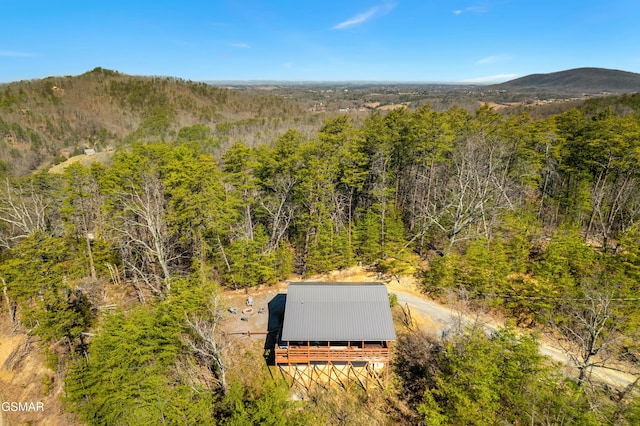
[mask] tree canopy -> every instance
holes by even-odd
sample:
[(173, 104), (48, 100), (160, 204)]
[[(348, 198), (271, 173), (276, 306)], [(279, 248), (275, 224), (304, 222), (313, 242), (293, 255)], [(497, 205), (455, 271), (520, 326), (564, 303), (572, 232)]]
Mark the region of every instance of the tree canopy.
[[(453, 292), (476, 306), (501, 311), (523, 327), (550, 327), (583, 354), (574, 360), (581, 373), (580, 386), (588, 382), (590, 367), (608, 357), (638, 361), (637, 329), (640, 315), (632, 302), (638, 297), (640, 193), (640, 123), (636, 114), (622, 115), (609, 108), (593, 114), (575, 109), (538, 122), (524, 114), (500, 115), (486, 105), (471, 113), (456, 107), (440, 113), (426, 106), (412, 111), (404, 109), (372, 115), (359, 124), (342, 115), (327, 120), (314, 136), (289, 130), (269, 144), (253, 147), (235, 140), (216, 158), (211, 147), (217, 144), (207, 126), (191, 125), (172, 135), (164, 129), (171, 112), (149, 113), (141, 128), (153, 138), (116, 153), (110, 166), (73, 164), (60, 176), (40, 172), (19, 179), (3, 171), (0, 192), (0, 270), (7, 311), (59, 358), (59, 370), (64, 371), (69, 403), (86, 421), (99, 424), (213, 423), (212, 412), (221, 413), (228, 423), (256, 422), (288, 424), (296, 411), (277, 384), (263, 390), (232, 383), (223, 397), (200, 383), (189, 382), (176, 367), (178, 361), (203, 367), (212, 376), (220, 375), (222, 366), (196, 353), (206, 347), (215, 361), (217, 348), (196, 335), (208, 327), (191, 316), (208, 308), (197, 300), (215, 284), (223, 288), (247, 288), (286, 279), (294, 272), (304, 277), (363, 263), (387, 275), (418, 272), (426, 292), (437, 298)], [(468, 331), (442, 344), (432, 358), (432, 377), (420, 392), (419, 414), (434, 424), (487, 424), (499, 412), (508, 424), (570, 417), (574, 423), (593, 421), (580, 389), (543, 367), (534, 341), (503, 330), (490, 337)], [(126, 294), (126, 303), (110, 314), (99, 309), (107, 291)], [(216, 314), (196, 317), (215, 325)], [(161, 99), (128, 100), (162, 104)]]

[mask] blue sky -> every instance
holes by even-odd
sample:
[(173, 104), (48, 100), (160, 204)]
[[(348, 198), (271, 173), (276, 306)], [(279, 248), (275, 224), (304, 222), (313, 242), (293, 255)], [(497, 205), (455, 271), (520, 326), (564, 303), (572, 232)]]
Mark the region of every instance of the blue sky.
[(511, 79), (533, 73), (544, 73), (579, 67), (592, 66), (640, 72), (640, 0), (312, 0), (282, 1), (233, 0), (184, 1), (88, 0), (64, 1), (0, 0), (0, 82), (64, 75), (76, 75), (99, 66), (130, 74), (172, 76), (193, 80), (356, 80), (484, 83)]

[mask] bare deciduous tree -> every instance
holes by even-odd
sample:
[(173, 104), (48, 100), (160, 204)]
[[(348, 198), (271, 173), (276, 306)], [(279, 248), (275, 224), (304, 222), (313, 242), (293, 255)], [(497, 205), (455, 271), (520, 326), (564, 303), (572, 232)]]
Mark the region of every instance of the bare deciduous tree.
[(618, 230), (623, 229), (633, 223), (638, 215), (629, 214), (632, 210), (629, 205), (630, 204), (638, 186), (638, 179), (634, 176), (635, 170), (615, 178), (612, 182), (605, 184), (605, 178), (601, 185), (597, 185), (592, 188), (591, 194), (593, 202), (593, 208), (591, 217), (586, 232), (585, 238), (588, 238), (592, 230), (593, 224), (597, 223), (599, 232), (602, 238), (603, 250), (607, 250), (610, 240), (616, 236)]
[(270, 189), (273, 191), (271, 197), (266, 197), (261, 201), (261, 205), (267, 212), (269, 216), (270, 228), (269, 249), (272, 250), (277, 247), (286, 234), (294, 214), (295, 209), (293, 205), (289, 202), (296, 180), (294, 176), (288, 174), (275, 176), (273, 180), (273, 184)]
[(162, 183), (157, 176), (146, 174), (140, 187), (131, 186), (128, 191), (121, 191), (116, 193), (118, 209), (115, 213), (110, 227), (120, 249), (124, 265), (135, 278), (143, 283), (156, 296), (162, 298), (171, 292), (171, 263), (180, 257), (175, 249), (175, 239), (168, 228), (165, 217), (167, 207)]
[(494, 144), (481, 137), (467, 139), (454, 157), (451, 170), (442, 169), (441, 186), (435, 190), (429, 205), (424, 207), (423, 214), (425, 215), (427, 227), (434, 226), (441, 230), (447, 237), (449, 251), (456, 242), (468, 238), (472, 233), (468, 232), (475, 226), (486, 236), (490, 232), (491, 224), (499, 209), (513, 207), (513, 203), (510, 198), (512, 183), (505, 176), (504, 170), (506, 166), (499, 144)]
[(10, 248), (14, 242), (28, 236), (36, 231), (45, 231), (47, 228), (46, 210), (48, 205), (43, 194), (34, 187), (33, 182), (24, 185), (20, 184), (12, 184), (7, 178), (0, 193), (0, 221), (6, 224), (8, 228), (4, 234), (0, 239), (0, 244), (6, 248)]
[(216, 294), (209, 300), (207, 309), (204, 314), (197, 316), (191, 316), (187, 318), (187, 323), (192, 333), (191, 335), (185, 338), (187, 344), (193, 353), (207, 363), (209, 369), (216, 379), (218, 383), (218, 391), (224, 395), (228, 389), (226, 378), (227, 367), (223, 358), (222, 353), (225, 347), (224, 343), (221, 343), (223, 338), (217, 327), (222, 317), (221, 312), (222, 310), (220, 297)]
[(578, 370), (578, 383), (582, 384), (589, 380), (594, 367), (605, 367), (612, 353), (611, 348), (620, 336), (618, 328), (619, 321), (615, 319), (612, 309), (613, 293), (610, 291), (587, 289), (584, 300), (572, 300), (564, 306), (566, 322), (558, 324), (552, 321), (552, 325), (562, 336), (562, 346), (570, 360)]

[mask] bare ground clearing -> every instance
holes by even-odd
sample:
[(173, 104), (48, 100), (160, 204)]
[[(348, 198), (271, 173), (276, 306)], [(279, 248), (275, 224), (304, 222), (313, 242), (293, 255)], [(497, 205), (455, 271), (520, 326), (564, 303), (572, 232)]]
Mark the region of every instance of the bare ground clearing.
[(0, 425), (14, 425), (33, 424), (54, 426), (61, 425), (68, 426), (78, 424), (73, 415), (63, 412), (63, 407), (59, 399), (63, 392), (62, 385), (55, 377), (55, 373), (46, 367), (45, 359), (34, 338), (19, 332), (14, 332), (13, 328), (4, 315), (0, 325), (0, 399), (4, 402), (36, 403), (40, 402), (44, 404), (44, 411), (0, 412)]
[[(397, 294), (399, 304), (404, 307), (408, 306), (418, 326), (428, 332), (438, 335), (458, 321), (468, 322), (478, 321), (489, 330), (494, 330), (505, 325), (506, 319), (493, 314), (483, 314), (473, 313), (455, 304), (445, 305), (429, 299), (420, 292), (417, 278), (413, 276), (400, 276), (396, 277), (384, 277), (389, 292)], [(256, 340), (265, 343), (265, 333), (274, 329), (269, 330), (269, 303), (278, 295), (286, 294), (287, 282), (282, 282), (272, 286), (262, 286), (246, 290), (224, 291), (224, 298), (229, 308), (235, 307), (239, 311), (237, 315), (226, 311), (222, 326), (226, 334), (231, 337), (232, 344), (237, 346), (237, 350), (248, 349), (256, 344)], [(361, 267), (354, 267), (308, 278), (303, 280), (294, 276), (291, 281), (363, 282), (381, 281), (375, 272), (368, 271)], [(625, 366), (612, 365), (612, 368), (593, 367), (593, 377), (616, 386), (627, 386), (636, 379), (636, 375), (625, 371)], [(567, 367), (567, 374), (575, 374), (577, 370), (571, 367), (569, 357), (552, 335), (542, 334), (539, 339), (540, 352)], [(253, 299), (253, 313), (242, 315), (242, 310), (247, 307), (245, 302), (250, 295)], [(260, 307), (266, 308), (263, 314), (257, 314)], [(249, 318), (246, 322), (242, 320), (242, 316)], [(239, 334), (248, 332), (264, 334)]]

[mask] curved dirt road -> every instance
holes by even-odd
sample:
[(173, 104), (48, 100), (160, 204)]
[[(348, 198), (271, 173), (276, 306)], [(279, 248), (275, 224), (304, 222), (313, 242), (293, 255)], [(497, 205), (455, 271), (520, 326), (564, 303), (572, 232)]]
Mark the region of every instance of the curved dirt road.
[[(449, 326), (453, 325), (461, 315), (453, 309), (415, 295), (398, 288), (390, 288), (389, 290), (397, 295), (399, 304), (403, 306), (408, 306), (414, 318), (418, 316), (421, 322), (427, 330), (439, 335)], [(624, 387), (632, 383), (636, 380), (635, 376), (631, 374), (607, 368), (597, 367), (592, 368), (592, 377), (606, 382), (612, 385)], [(540, 352), (554, 360), (568, 366), (572, 365), (570, 359), (562, 348), (539, 341)], [(491, 320), (481, 319), (486, 329), (494, 331), (502, 325)], [(466, 315), (462, 315), (462, 320), (471, 323), (474, 319)]]

